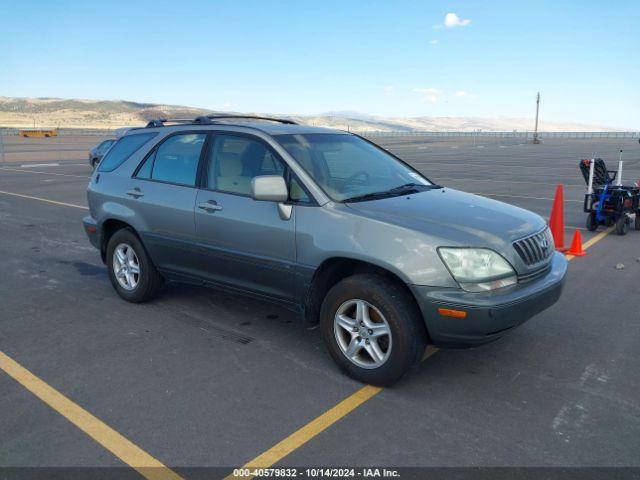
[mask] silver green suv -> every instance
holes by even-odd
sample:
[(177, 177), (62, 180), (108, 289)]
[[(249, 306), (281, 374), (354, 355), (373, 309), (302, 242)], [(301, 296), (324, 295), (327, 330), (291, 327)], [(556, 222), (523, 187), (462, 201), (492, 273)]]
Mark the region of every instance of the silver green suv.
[(145, 128), (131, 129), (112, 146), (94, 173), (88, 187), (89, 216), (84, 219), (85, 230), (107, 266), (112, 285), (121, 297), (134, 303), (151, 299), (165, 280), (193, 282), (275, 300), (299, 312), (305, 321), (320, 324), (323, 340), (336, 363), (357, 380), (375, 384), (390, 384), (403, 375), (423, 354), (427, 343), (454, 347), (475, 345), (494, 340), (556, 302), (560, 295), (567, 267), (564, 256), (556, 252), (545, 221), (534, 213), (496, 201), (436, 185), (399, 158), (359, 136), (339, 131), (300, 125), (287, 120), (210, 115), (192, 120), (154, 120)]

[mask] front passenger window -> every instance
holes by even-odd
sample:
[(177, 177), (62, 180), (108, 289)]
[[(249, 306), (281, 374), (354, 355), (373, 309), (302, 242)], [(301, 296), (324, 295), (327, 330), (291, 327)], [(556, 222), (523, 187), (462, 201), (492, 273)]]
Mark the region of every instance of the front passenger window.
[(209, 153), (207, 179), (208, 188), (247, 196), (251, 194), (251, 183), (253, 178), (257, 176), (272, 175), (284, 176), (285, 169), (283, 164), (273, 155), (268, 147), (262, 142), (245, 137), (229, 135), (216, 135), (213, 147)]

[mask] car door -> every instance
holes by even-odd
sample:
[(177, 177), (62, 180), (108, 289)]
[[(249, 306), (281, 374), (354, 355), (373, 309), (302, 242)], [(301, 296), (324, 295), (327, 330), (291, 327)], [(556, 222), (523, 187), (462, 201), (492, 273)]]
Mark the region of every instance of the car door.
[(206, 133), (182, 132), (167, 137), (149, 153), (131, 179), (127, 195), (132, 209), (138, 217), (137, 224), (145, 226), (139, 231), (145, 246), (158, 268), (174, 272), (194, 275), (198, 274), (194, 214), (194, 207), (197, 195), (196, 180), (200, 157), (206, 137)]
[(220, 133), (213, 136), (212, 142), (204, 159), (202, 187), (197, 194), (195, 216), (197, 241), (201, 253), (203, 273), (210, 281), (287, 300), (294, 299), (295, 253), (295, 206), (290, 219), (281, 219), (276, 202), (256, 201), (251, 198), (251, 180), (257, 175), (285, 175), (285, 165), (273, 150), (258, 137)]

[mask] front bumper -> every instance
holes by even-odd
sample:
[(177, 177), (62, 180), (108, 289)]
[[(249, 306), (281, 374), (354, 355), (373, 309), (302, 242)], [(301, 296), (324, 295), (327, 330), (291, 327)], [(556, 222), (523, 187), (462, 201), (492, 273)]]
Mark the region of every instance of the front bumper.
[[(541, 277), (493, 292), (472, 293), (459, 289), (444, 289), (435, 287), (411, 285), (410, 287), (419, 304), (432, 342), (440, 346), (458, 347), (478, 345), (492, 341), (502, 336), (511, 329), (521, 324), (552, 305), (559, 299), (564, 283), (567, 267), (567, 261), (563, 255), (557, 252), (553, 256), (549, 270)], [(438, 308), (461, 310), (467, 312), (466, 318), (456, 318), (440, 315)]]

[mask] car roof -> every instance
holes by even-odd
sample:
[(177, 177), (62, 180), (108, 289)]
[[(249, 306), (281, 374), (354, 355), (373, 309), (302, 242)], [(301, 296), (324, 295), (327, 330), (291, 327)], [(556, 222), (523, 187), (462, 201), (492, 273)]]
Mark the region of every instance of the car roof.
[(287, 124), (265, 121), (250, 121), (234, 122), (227, 121), (208, 124), (184, 123), (171, 125), (161, 126), (134, 128), (126, 132), (126, 134), (142, 133), (146, 131), (171, 132), (186, 130), (204, 130), (204, 131), (217, 129), (233, 131), (235, 127), (240, 131), (247, 129), (257, 130), (268, 135), (299, 134), (312, 134), (316, 133), (327, 134), (350, 134), (347, 132), (328, 128), (296, 124)]

